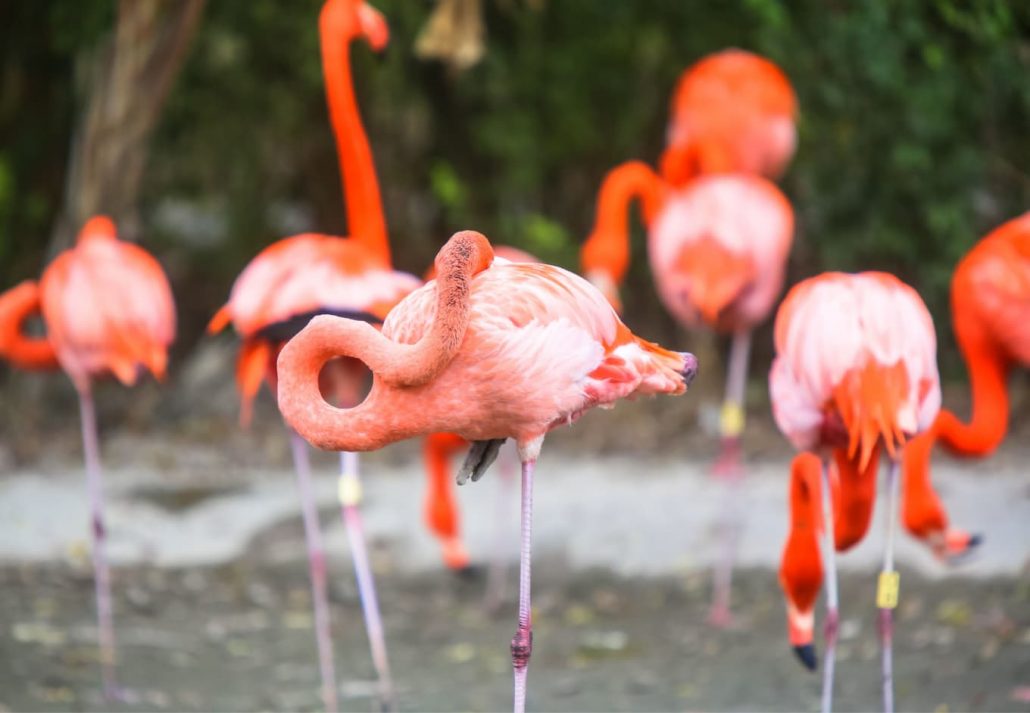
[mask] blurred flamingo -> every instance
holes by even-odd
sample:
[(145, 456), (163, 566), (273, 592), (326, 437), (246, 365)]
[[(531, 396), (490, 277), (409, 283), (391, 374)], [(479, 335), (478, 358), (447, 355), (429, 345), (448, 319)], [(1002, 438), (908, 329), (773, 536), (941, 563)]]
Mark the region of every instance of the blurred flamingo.
[(725, 394), (720, 420), (721, 452), (714, 471), (727, 481), (724, 551), (718, 562), (710, 620), (717, 625), (728, 624), (731, 577), (737, 531), (736, 503), (741, 473), (740, 439), (744, 425), (745, 392), (752, 330), (769, 316), (783, 287), (793, 232), (793, 211), (788, 201), (772, 183), (761, 177), (743, 174), (705, 175), (675, 189), (663, 183), (641, 163), (624, 165), (607, 178), (602, 189), (595, 229), (581, 251), (585, 274), (618, 304), (615, 290), (628, 269), (629, 249), (624, 197), (627, 190), (642, 190), (645, 220), (649, 224), (648, 251), (659, 298), (681, 325), (691, 328), (701, 324), (732, 336)]
[(629, 266), (628, 209), (631, 200), (640, 200), (643, 223), (648, 227), (651, 263), (661, 300), (678, 321), (692, 327), (701, 321), (721, 333), (732, 334), (725, 395), (720, 418), (721, 453), (713, 471), (727, 483), (724, 523), (724, 550), (717, 563), (710, 621), (717, 626), (728, 625), (732, 569), (739, 527), (740, 439), (744, 425), (744, 399), (752, 330), (769, 315), (782, 288), (793, 229), (793, 213), (788, 202), (773, 185), (759, 177), (779, 177), (792, 156), (796, 142), (797, 100), (788, 79), (774, 63), (751, 53), (731, 48), (705, 57), (683, 73), (673, 97), (666, 149), (661, 157), (659, 174), (641, 161), (626, 162), (608, 173), (600, 190), (595, 228), (581, 250), (584, 273), (619, 308), (618, 289)]
[[(893, 567), (894, 523), (897, 516), (898, 468), (907, 441), (930, 427), (940, 407), (940, 387), (936, 361), (936, 339), (931, 316), (916, 292), (890, 274), (872, 272), (856, 274), (827, 273), (794, 285), (778, 311), (775, 326), (776, 355), (769, 377), (774, 416), (780, 429), (800, 452), (792, 464), (790, 492), (791, 524), (779, 575), (786, 597), (790, 641), (803, 664), (814, 671), (816, 664), (813, 642), (814, 606), (823, 576), (818, 534), (822, 529), (827, 591), (826, 647), (822, 708), (831, 709), (835, 644), (839, 618), (835, 552), (847, 550), (865, 536), (872, 514), (880, 449), (885, 447), (892, 462), (887, 479), (888, 505), (886, 548), (878, 595), (883, 656), (884, 708), (893, 708), (891, 645), (893, 608), (897, 597), (897, 576)], [(906, 487), (904, 499), (921, 499), (925, 494)]]
[[(149, 371), (158, 380), (165, 378), (167, 351), (175, 335), (175, 310), (169, 282), (157, 261), (140, 247), (119, 241), (112, 220), (99, 215), (86, 222), (74, 247), (59, 254), (44, 272), (38, 287), (27, 281), (0, 296), (0, 355), (23, 368), (49, 368), (57, 364), (68, 374), (78, 392), (91, 514), (91, 534), (104, 694), (111, 700), (120, 696), (115, 674), (116, 656), (110, 588), (110, 570), (106, 555), (106, 534), (97, 430), (91, 383), (94, 378), (110, 373), (126, 386), (134, 385), (141, 372)], [(47, 339), (27, 337), (21, 333), (22, 323), (41, 311), (46, 328)]]
[[(216, 333), (232, 322), (243, 342), (237, 364), (237, 379), (242, 395), (241, 421), (249, 421), (252, 401), (264, 379), (275, 389), (275, 364), (280, 346), (307, 323), (314, 314), (327, 313), (352, 316), (377, 324), (397, 301), (421, 283), (416, 277), (392, 270), (386, 227), (371, 150), (357, 107), (350, 68), (349, 45), (363, 37), (375, 51), (385, 47), (389, 31), (383, 16), (362, 0), (327, 0), (320, 13), (319, 26), (327, 99), (343, 180), (343, 193), (350, 236), (345, 238), (309, 233), (280, 240), (262, 251), (242, 272), (233, 287), (229, 302), (213, 317), (208, 330)], [(360, 596), (384, 707), (392, 708), (393, 695), (382, 625), (359, 510), (361, 494), (357, 457), (342, 453), (338, 495), (352, 551)], [(337, 701), (322, 539), (311, 483), (309, 457), (303, 442), (291, 431), (291, 449), (298, 478), (312, 584), (323, 699), (326, 709), (336, 711)], [(357, 402), (366, 372), (355, 360), (344, 360), (328, 370), (323, 382), (343, 404)]]
[[(906, 483), (923, 491), (928, 490), (930, 453), (935, 440), (940, 439), (948, 449), (960, 455), (983, 457), (995, 451), (1007, 432), (1009, 409), (1006, 380), (1013, 366), (1030, 366), (1030, 212), (1000, 226), (977, 244), (960, 262), (953, 277), (951, 288), (952, 319), (955, 334), (969, 371), (972, 390), (972, 413), (970, 423), (963, 423), (952, 411), (942, 410), (930, 431), (912, 443), (905, 455)], [(928, 497), (917, 507), (906, 508), (903, 514), (908, 527), (933, 541), (940, 556), (947, 557), (963, 553), (966, 543), (949, 538), (946, 518), (936, 499)]]
[[(280, 409), (288, 423), (305, 438), (320, 448), (354, 451), (373, 450), (399, 440), (429, 433), (451, 432), (473, 442), (469, 455), (458, 476), (458, 483), (479, 479), (506, 438), (516, 438), (522, 466), (522, 522), (518, 631), (512, 641), (515, 711), (524, 711), (527, 667), (532, 649), (530, 582), (532, 488), (534, 467), (546, 432), (559, 425), (570, 423), (591, 407), (612, 405), (618, 399), (637, 394), (682, 393), (698, 369), (694, 356), (669, 351), (633, 336), (599, 292), (578, 276), (553, 266), (495, 261), (489, 244), (480, 233), (461, 232), (452, 237), (436, 258), (437, 279), (409, 295), (391, 311), (380, 332), (359, 321), (320, 315), (283, 348), (278, 361)], [(373, 387), (363, 403), (346, 411), (326, 404), (318, 388), (318, 374), (328, 360), (341, 356), (359, 358), (373, 371)]]

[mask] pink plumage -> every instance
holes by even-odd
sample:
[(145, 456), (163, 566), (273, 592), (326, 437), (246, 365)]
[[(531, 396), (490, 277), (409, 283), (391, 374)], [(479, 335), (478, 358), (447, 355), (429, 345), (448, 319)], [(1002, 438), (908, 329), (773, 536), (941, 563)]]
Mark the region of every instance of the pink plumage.
[(45, 271), (41, 281), (41, 306), (50, 339), (62, 367), (81, 390), (91, 377), (109, 371), (127, 386), (134, 383), (141, 368), (149, 370), (158, 378), (163, 377), (167, 364), (167, 350), (174, 338), (176, 318), (171, 290), (164, 273), (157, 261), (140, 247), (117, 240), (114, 224), (103, 216), (89, 220), (80, 233), (75, 247), (60, 254)]
[(881, 404), (895, 403), (894, 412), (865, 416), (880, 419), (884, 432), (896, 428), (908, 436), (930, 427), (940, 407), (941, 395), (936, 359), (936, 338), (930, 314), (918, 294), (895, 277), (885, 273), (870, 272), (857, 274), (829, 273), (796, 284), (782, 304), (775, 323), (776, 356), (769, 377), (774, 416), (780, 429), (800, 451), (818, 448), (827, 412), (850, 375), (863, 373), (868, 368), (891, 370), (900, 367), (904, 377), (888, 388), (896, 393), (882, 394)]
[(682, 323), (695, 326), (703, 321), (724, 330), (751, 329), (767, 317), (782, 289), (793, 233), (793, 211), (782, 193), (770, 182), (758, 176), (735, 175), (700, 176), (682, 189), (670, 192), (649, 233), (649, 255), (659, 294), (667, 309)]
[[(447, 399), (449, 394), (461, 394), (461, 400), (451, 405), (447, 430), (474, 441), (514, 435), (521, 443), (541, 436), (552, 427), (570, 421), (592, 406), (607, 406), (622, 398), (636, 394), (681, 393), (684, 389), (682, 373), (684, 356), (633, 337), (600, 292), (579, 276), (558, 267), (541, 264), (515, 263), (499, 259), (472, 279), (470, 323), (461, 350), (447, 369), (428, 387)], [(383, 336), (402, 344), (415, 344), (432, 326), (436, 309), (435, 280), (412, 293), (389, 314), (383, 327)]]

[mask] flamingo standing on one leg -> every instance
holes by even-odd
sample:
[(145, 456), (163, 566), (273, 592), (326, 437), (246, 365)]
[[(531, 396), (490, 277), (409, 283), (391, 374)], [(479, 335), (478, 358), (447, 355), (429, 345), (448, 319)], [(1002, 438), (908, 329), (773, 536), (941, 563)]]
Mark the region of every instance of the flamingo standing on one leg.
[(972, 389), (972, 413), (970, 423), (963, 423), (953, 412), (942, 409), (931, 430), (912, 443), (905, 453), (905, 487), (923, 495), (903, 510), (906, 527), (934, 541), (937, 555), (947, 557), (963, 554), (973, 542), (947, 531), (947, 518), (928, 486), (930, 453), (935, 440), (940, 439), (948, 449), (960, 455), (982, 457), (994, 451), (1004, 438), (1008, 423), (1007, 376), (1015, 365), (1030, 366), (1030, 212), (1003, 224), (978, 243), (958, 264), (951, 285), (952, 320), (955, 334), (969, 371)]
[[(93, 378), (110, 372), (127, 387), (133, 385), (142, 371), (150, 371), (158, 380), (165, 376), (168, 348), (175, 336), (175, 308), (167, 278), (156, 260), (139, 246), (118, 241), (114, 224), (105, 216), (91, 218), (80, 231), (75, 247), (62, 253), (45, 269), (38, 287), (32, 282), (23, 283), (0, 298), (0, 355), (25, 368), (50, 368), (56, 361), (70, 377), (79, 395), (91, 519), (92, 548), (104, 693), (110, 700), (119, 696), (115, 673), (116, 657), (110, 589), (110, 571), (106, 555), (106, 536), (96, 420), (91, 385)], [(20, 333), (23, 322), (41, 310), (47, 330), (47, 339), (29, 338)]]
[[(244, 340), (237, 366), (237, 377), (243, 396), (242, 419), (249, 418), (250, 403), (265, 377), (274, 388), (276, 355), (281, 344), (305, 325), (313, 314), (331, 312), (380, 322), (391, 306), (420, 283), (415, 277), (392, 270), (385, 223), (371, 151), (357, 107), (350, 70), (349, 44), (361, 36), (377, 51), (387, 44), (388, 28), (381, 15), (362, 0), (326, 0), (319, 18), (322, 60), (329, 109), (339, 157), (350, 238), (346, 239), (309, 233), (284, 239), (265, 249), (245, 269), (234, 286), (230, 302), (214, 316), (208, 331), (220, 331), (231, 321)], [(354, 559), (355, 571), (383, 705), (392, 708), (393, 695), (382, 625), (359, 512), (361, 494), (357, 458), (345, 453), (341, 455), (339, 499)], [(323, 699), (328, 710), (336, 711), (337, 701), (321, 533), (311, 487), (307, 451), (302, 442), (291, 432), (291, 448), (298, 477), (312, 582)], [(345, 401), (356, 399), (365, 371), (352, 362), (334, 370), (334, 389)]]
[[(403, 439), (436, 432), (453, 432), (474, 443), (457, 480), (479, 479), (505, 438), (516, 438), (522, 463), (522, 516), (519, 623), (512, 645), (515, 711), (525, 710), (527, 667), (532, 649), (530, 590), (532, 490), (534, 468), (544, 436), (551, 428), (573, 421), (586, 410), (637, 394), (682, 393), (697, 371), (693, 355), (671, 352), (633, 336), (597, 289), (574, 274), (552, 266), (494, 261), (489, 243), (479, 233), (465, 232), (454, 235), (436, 258), (438, 278), (412, 293), (392, 310), (380, 332), (361, 322), (326, 316), (317, 317), (282, 349), (278, 363), (280, 408), (289, 425), (319, 448), (369, 451)], [(318, 389), (318, 374), (326, 362), (341, 355), (362, 360), (373, 372), (373, 387), (363, 403), (346, 411), (326, 404)]]
[[(791, 290), (778, 311), (775, 327), (776, 356), (769, 377), (774, 415), (780, 429), (802, 453), (795, 458), (791, 472), (791, 525), (779, 577), (786, 595), (790, 640), (803, 664), (814, 670), (816, 662), (812, 643), (814, 603), (823, 577), (817, 533), (824, 530), (823, 558), (827, 565), (826, 653), (822, 710), (831, 708), (838, 607), (834, 552), (849, 549), (864, 536), (871, 518), (876, 491), (876, 473), (881, 446), (889, 453), (887, 540), (878, 604), (881, 618), (885, 710), (892, 711), (891, 612), (897, 597), (897, 576), (893, 569), (894, 523), (897, 511), (898, 466), (907, 440), (931, 427), (940, 405), (940, 386), (936, 363), (936, 339), (931, 316), (916, 292), (890, 274), (872, 272), (857, 274), (829, 273), (803, 281)], [(905, 499), (918, 496), (907, 490)]]
[[(731, 577), (740, 517), (734, 514), (741, 474), (740, 439), (744, 424), (744, 398), (752, 329), (769, 315), (780, 292), (792, 235), (793, 215), (789, 205), (773, 186), (757, 176), (778, 177), (795, 152), (797, 100), (788, 79), (774, 63), (742, 50), (725, 50), (704, 58), (684, 72), (674, 95), (668, 132), (668, 145), (661, 158), (659, 174), (641, 161), (630, 161), (610, 171), (601, 187), (594, 230), (581, 251), (584, 273), (619, 307), (618, 288), (629, 265), (628, 206), (633, 199), (641, 200), (643, 221), (648, 228), (652, 267), (662, 300), (679, 321), (692, 326), (701, 321), (721, 332), (732, 334), (725, 396), (720, 420), (721, 450), (714, 472), (726, 479), (725, 550), (717, 564), (710, 622), (720, 626), (728, 624)], [(745, 235), (734, 237), (745, 226)]]
[[(722, 452), (715, 469), (728, 482), (727, 503), (735, 502), (741, 473), (739, 440), (743, 429), (746, 380), (752, 330), (769, 316), (783, 287), (793, 232), (793, 211), (788, 201), (772, 183), (757, 176), (738, 174), (700, 176), (678, 190), (669, 188), (653, 177), (645, 193), (645, 213), (651, 214), (648, 245), (652, 271), (662, 303), (687, 328), (703, 324), (732, 337), (726, 389), (721, 420)], [(606, 210), (605, 198), (621, 188), (618, 183), (605, 183), (596, 229), (582, 250), (585, 273), (594, 277), (595, 284), (614, 286), (625, 272), (626, 263), (617, 268), (609, 259), (616, 252), (628, 259), (628, 237), (625, 215)], [(736, 536), (735, 518), (726, 515), (726, 552), (721, 556), (715, 578), (715, 592), (710, 620), (718, 626), (729, 623), (730, 583)]]

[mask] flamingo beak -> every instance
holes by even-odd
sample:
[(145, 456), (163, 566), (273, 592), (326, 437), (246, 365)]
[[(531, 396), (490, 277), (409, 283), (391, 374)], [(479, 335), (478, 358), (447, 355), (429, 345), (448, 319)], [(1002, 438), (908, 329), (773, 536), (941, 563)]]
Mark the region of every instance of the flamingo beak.
[(681, 373), (682, 373), (686, 386), (690, 386), (697, 375), (699, 370), (699, 363), (697, 357), (690, 353), (684, 353), (684, 366)]
[(809, 671), (816, 671), (817, 667), (817, 662), (815, 648), (811, 642), (810, 644), (796, 645), (792, 647), (795, 654), (799, 660), (805, 667)]

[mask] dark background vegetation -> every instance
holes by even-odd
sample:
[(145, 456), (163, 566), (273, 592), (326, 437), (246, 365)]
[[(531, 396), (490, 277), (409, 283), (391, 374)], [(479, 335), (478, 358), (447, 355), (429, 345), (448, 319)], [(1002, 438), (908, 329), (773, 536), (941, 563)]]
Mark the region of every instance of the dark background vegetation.
[[(353, 49), (357, 92), (375, 156), (398, 268), (421, 274), (442, 242), (457, 228), (475, 227), (498, 242), (523, 247), (552, 262), (576, 269), (578, 246), (591, 227), (596, 191), (607, 169), (630, 157), (654, 161), (662, 148), (668, 101), (679, 72), (705, 54), (731, 45), (757, 51), (780, 63), (796, 87), (801, 107), (799, 152), (782, 183), (797, 210), (798, 230), (791, 266), (791, 281), (828, 269), (894, 271), (920, 289), (938, 321), (945, 374), (961, 374), (947, 319), (947, 283), (956, 260), (987, 231), (1030, 205), (1030, 3), (1001, 0), (899, 0), (895, 2), (610, 0), (484, 0), (488, 37), (485, 59), (464, 74), (416, 58), (411, 48), (433, 5), (423, 0), (377, 0), (391, 27), (391, 46), (379, 57), (360, 44)], [(322, 0), (210, 0), (155, 133), (141, 191), (142, 240), (168, 267), (180, 306), (181, 334), (175, 356), (188, 354), (245, 262), (277, 237), (304, 230), (346, 234), (335, 152), (323, 95), (316, 20)], [(80, 58), (108, 36), (117, 13), (113, 0), (54, 0), (4, 4), (0, 22), (0, 286), (38, 275), (45, 262), (65, 184), (70, 141), (84, 97)], [(642, 229), (635, 228), (634, 264), (625, 293), (627, 321), (648, 336), (676, 343), (680, 339), (650, 285)]]

